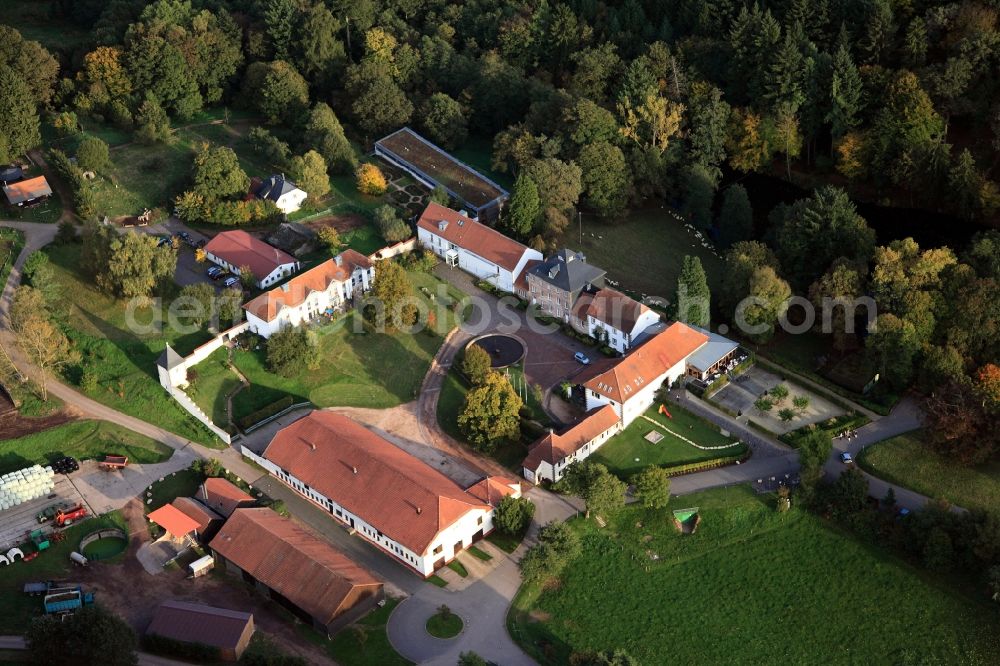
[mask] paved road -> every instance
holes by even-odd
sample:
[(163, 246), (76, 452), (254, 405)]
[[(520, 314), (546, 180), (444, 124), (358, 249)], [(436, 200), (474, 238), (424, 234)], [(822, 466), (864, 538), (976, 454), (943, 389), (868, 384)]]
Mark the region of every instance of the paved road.
[[(473, 651), (490, 661), (507, 666), (527, 666), (536, 663), (522, 651), (505, 630), (507, 612), (521, 582), (517, 562), (527, 549), (536, 542), (539, 525), (554, 521), (564, 521), (577, 514), (582, 508), (574, 498), (564, 498), (533, 487), (526, 495), (537, 505), (535, 519), (522, 545), (511, 555), (500, 554), (504, 559), (483, 578), (467, 586), (459, 593), (424, 583), (399, 605), (390, 617), (387, 629), (390, 642), (399, 653), (416, 663), (440, 666), (453, 666), (462, 652)], [(463, 632), (453, 639), (444, 640), (431, 637), (425, 630), (426, 622), (442, 604), (448, 605), (464, 622)]]

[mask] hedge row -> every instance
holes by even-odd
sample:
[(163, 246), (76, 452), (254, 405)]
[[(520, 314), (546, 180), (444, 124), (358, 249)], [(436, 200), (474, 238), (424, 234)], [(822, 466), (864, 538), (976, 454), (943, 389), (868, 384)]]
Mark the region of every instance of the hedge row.
[(245, 430), (251, 426), (286, 409), (294, 404), (294, 398), (288, 395), (257, 410), (238, 420), (238, 424), (241, 430)]
[(747, 454), (726, 456), (700, 462), (674, 466), (664, 468), (669, 476), (675, 476), (708, 470), (744, 461), (750, 456)]
[(783, 442), (795, 448), (799, 447), (802, 439), (815, 430), (819, 429), (829, 433), (833, 437), (846, 430), (856, 429), (868, 423), (871, 419), (861, 414), (852, 411), (852, 413), (836, 417), (824, 422), (807, 425), (782, 435), (779, 439)]

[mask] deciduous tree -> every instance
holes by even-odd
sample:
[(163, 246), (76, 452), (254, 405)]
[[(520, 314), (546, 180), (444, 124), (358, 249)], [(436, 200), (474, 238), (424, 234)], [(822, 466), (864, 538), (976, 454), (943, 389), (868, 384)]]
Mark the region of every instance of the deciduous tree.
[(474, 387), (484, 384), (489, 373), (492, 372), (492, 361), (488, 352), (478, 345), (473, 344), (466, 347), (463, 357), (461, 368), (463, 373)]
[(624, 211), (631, 193), (632, 185), (631, 174), (621, 149), (606, 142), (599, 142), (584, 146), (580, 152), (578, 161), (581, 171), (581, 182), (583, 186), (586, 202), (604, 218), (616, 217)]
[(321, 155), (316, 150), (310, 150), (303, 155), (294, 157), (291, 162), (290, 169), (292, 176), (300, 188), (306, 191), (311, 202), (318, 202), (330, 192), (330, 181), (327, 172), (327, 164)]
[(636, 494), (647, 509), (662, 509), (668, 505), (670, 497), (670, 479), (666, 469), (651, 464), (632, 478)]
[(304, 142), (305, 147), (315, 150), (324, 158), (330, 171), (334, 173), (350, 173), (357, 167), (357, 157), (353, 148), (344, 133), (343, 127), (330, 107), (324, 103), (319, 103), (314, 106), (306, 120)]
[(99, 663), (109, 666), (133, 666), (139, 662), (136, 652), (137, 640), (132, 629), (123, 619), (98, 605), (85, 607), (64, 618), (48, 615), (35, 617), (30, 623), (25, 637), (32, 660), (38, 663), (80, 666)]
[(443, 147), (450, 150), (462, 145), (468, 136), (468, 124), (465, 111), (460, 103), (447, 94), (438, 92), (430, 96), (422, 109), (421, 118), (421, 124), (428, 137)]
[(319, 354), (318, 346), (307, 330), (303, 327), (287, 326), (274, 333), (268, 338), (266, 348), (268, 369), (284, 377), (293, 377), (308, 369), (318, 368)]
[(363, 163), (357, 168), (356, 175), (357, 188), (360, 193), (372, 196), (378, 196), (385, 193), (388, 187), (387, 180), (377, 165), (369, 163)]
[(512, 496), (504, 496), (494, 509), (494, 525), (502, 533), (515, 536), (520, 535), (526, 530), (535, 512), (535, 504), (525, 497), (516, 498)]
[(381, 308), (383, 321), (378, 323), (383, 325), (387, 331), (413, 326), (417, 319), (417, 311), (412, 299), (412, 285), (406, 272), (400, 264), (394, 261), (387, 260), (379, 262), (376, 268), (374, 281), (370, 294), (370, 299), (376, 309)]
[(490, 372), (482, 384), (473, 388), (467, 393), (463, 407), (457, 418), (458, 426), (470, 443), (479, 450), (487, 452), (491, 451), (502, 442), (514, 440), (520, 433), (519, 411), (523, 403), (511, 386), (507, 378), (499, 373)]
[(84, 171), (99, 171), (105, 168), (109, 162), (109, 148), (107, 144), (99, 138), (92, 136), (85, 136), (78, 145), (76, 154), (78, 167)]

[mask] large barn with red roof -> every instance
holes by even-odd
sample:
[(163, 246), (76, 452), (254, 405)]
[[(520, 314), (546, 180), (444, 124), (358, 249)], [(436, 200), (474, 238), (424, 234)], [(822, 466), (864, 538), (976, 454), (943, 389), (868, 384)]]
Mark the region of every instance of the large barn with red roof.
[(452, 560), (459, 552), (493, 531), (493, 506), (505, 494), (521, 495), (516, 481), (493, 477), (466, 489), (429, 465), (344, 415), (318, 410), (278, 431), (260, 457), (244, 447), (244, 453), (298, 493), (318, 505), (358, 534), (426, 577)]

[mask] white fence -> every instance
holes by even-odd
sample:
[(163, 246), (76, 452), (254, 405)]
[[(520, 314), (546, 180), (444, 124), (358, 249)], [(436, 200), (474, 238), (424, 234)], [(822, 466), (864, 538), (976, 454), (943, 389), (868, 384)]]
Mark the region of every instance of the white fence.
[[(238, 335), (249, 328), (249, 322), (243, 322), (220, 333), (209, 341), (198, 347), (190, 354), (179, 362), (168, 367), (158, 366), (158, 372), (160, 383), (181, 406), (227, 444), (232, 443), (230, 434), (215, 424), (211, 419), (182, 389), (187, 383), (187, 375), (188, 369), (204, 360), (214, 352), (222, 347)], [(168, 346), (168, 353), (173, 351)]]

